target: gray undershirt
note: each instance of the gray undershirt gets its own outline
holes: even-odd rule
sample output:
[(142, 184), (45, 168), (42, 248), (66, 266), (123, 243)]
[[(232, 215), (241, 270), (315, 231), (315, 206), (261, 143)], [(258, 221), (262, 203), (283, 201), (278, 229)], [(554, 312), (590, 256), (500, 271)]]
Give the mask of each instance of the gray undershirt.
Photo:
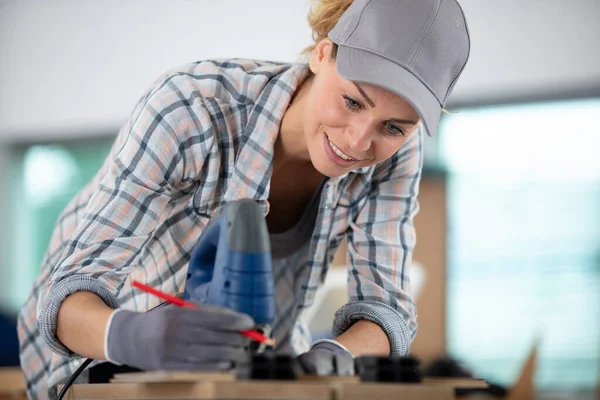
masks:
[(285, 232), (277, 233), (269, 233), (272, 258), (277, 259), (284, 258), (293, 254), (301, 249), (305, 243), (309, 241), (313, 231), (318, 213), (320, 201), (320, 196), (324, 181), (323, 180), (313, 195), (297, 224)]

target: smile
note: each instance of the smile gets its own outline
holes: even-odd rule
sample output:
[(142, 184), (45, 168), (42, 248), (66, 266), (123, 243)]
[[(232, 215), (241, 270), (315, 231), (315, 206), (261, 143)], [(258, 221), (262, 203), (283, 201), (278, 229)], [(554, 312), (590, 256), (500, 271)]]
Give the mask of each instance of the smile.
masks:
[(338, 148), (336, 147), (332, 141), (328, 139), (328, 142), (331, 148), (334, 152), (337, 155), (341, 158), (347, 161), (357, 161), (357, 160), (350, 157), (344, 153)]

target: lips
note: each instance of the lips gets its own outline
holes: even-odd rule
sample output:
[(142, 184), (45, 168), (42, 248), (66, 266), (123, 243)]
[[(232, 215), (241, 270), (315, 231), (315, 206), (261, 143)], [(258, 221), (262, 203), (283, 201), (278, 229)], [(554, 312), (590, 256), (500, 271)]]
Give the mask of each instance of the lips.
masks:
[(331, 140), (329, 140), (329, 144), (334, 152), (340, 157), (345, 160), (348, 161), (357, 161), (357, 160), (351, 157), (346, 154), (336, 146), (335, 145)]
[(324, 142), (325, 152), (333, 163), (341, 167), (346, 168), (358, 162), (359, 160), (353, 158), (346, 154), (337, 147), (334, 143), (330, 141), (328, 136), (324, 133)]

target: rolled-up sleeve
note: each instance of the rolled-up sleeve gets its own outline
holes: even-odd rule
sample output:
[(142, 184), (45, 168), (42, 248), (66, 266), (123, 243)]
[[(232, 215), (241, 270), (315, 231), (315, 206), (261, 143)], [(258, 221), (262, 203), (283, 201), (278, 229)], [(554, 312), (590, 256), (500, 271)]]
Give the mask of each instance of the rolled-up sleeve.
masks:
[(37, 320), (41, 334), (52, 349), (63, 356), (76, 356), (58, 340), (56, 334), (58, 312), (65, 298), (78, 291), (90, 291), (101, 297), (108, 306), (115, 308), (119, 307), (118, 295), (126, 279), (137, 266), (141, 251), (148, 242), (155, 239), (154, 234), (172, 197), (173, 190), (184, 181), (191, 180), (189, 168), (198, 169), (204, 155), (197, 151), (200, 146), (196, 146), (194, 154), (189, 154), (191, 141), (207, 140), (210, 119), (201, 106), (201, 99), (191, 100), (184, 98), (171, 77), (165, 76), (140, 102), (134, 112), (117, 137), (116, 143), (102, 170), (102, 176), (78, 223), (77, 229), (67, 244), (59, 261), (53, 268), (50, 278), (37, 299)]
[(398, 152), (385, 162), (377, 165), (373, 174), (369, 193), (365, 202), (351, 222), (348, 234), (348, 251), (349, 263), (348, 294), (349, 302), (335, 313), (332, 335), (338, 337), (358, 320), (367, 320), (377, 323), (385, 332), (389, 338), (392, 355), (406, 355), (417, 330), (416, 307), (411, 295), (409, 276), (409, 269), (416, 240), (413, 220), (419, 209), (417, 198), (422, 166), (422, 133), (420, 129), (412, 135)]

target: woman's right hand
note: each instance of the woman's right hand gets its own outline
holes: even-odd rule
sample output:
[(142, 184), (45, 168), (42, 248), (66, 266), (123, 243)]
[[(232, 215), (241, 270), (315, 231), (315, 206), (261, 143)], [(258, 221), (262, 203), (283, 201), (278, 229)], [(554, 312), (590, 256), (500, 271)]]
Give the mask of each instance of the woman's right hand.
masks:
[(242, 335), (240, 331), (254, 328), (254, 321), (250, 316), (217, 306), (203, 305), (193, 308), (169, 305), (144, 313), (120, 309), (116, 311), (108, 328), (105, 354), (109, 361), (146, 370), (219, 370), (230, 368), (233, 363), (247, 361), (248, 355), (245, 349), (249, 339)]

